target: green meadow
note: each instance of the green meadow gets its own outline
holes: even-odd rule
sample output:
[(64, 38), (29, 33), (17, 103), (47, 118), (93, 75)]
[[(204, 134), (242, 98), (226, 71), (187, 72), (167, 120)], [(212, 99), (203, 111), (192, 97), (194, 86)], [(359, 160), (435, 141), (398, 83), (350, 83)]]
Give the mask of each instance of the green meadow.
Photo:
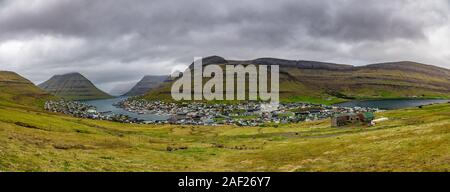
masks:
[[(450, 170), (450, 103), (423, 107), (381, 112), (376, 114), (376, 118), (385, 117), (389, 119), (374, 126), (353, 126), (338, 128), (331, 128), (329, 120), (306, 122), (295, 124), (257, 127), (221, 126), (144, 125), (128, 124), (76, 118), (60, 114), (46, 112), (42, 110), (44, 101), (57, 98), (43, 92), (27, 80), (11, 72), (0, 72), (0, 172), (9, 171), (230, 171), (281, 171), (285, 172), (306, 171), (441, 171), (446, 172)], [(331, 103), (338, 102), (340, 98), (324, 97), (293, 97), (291, 101), (304, 100), (311, 102), (322, 103), (326, 101)]]
[(331, 128), (329, 120), (277, 126), (278, 127), (198, 126), (148, 125), (125, 124), (110, 122), (75, 118), (59, 114), (49, 113), (33, 107), (19, 107), (0, 103), (0, 171), (216, 171), (281, 171), (285, 172), (312, 171), (450, 171), (450, 104), (433, 105), (424, 107), (382, 112), (377, 114), (377, 118), (386, 117), (390, 119), (371, 127), (360, 126), (337, 128)]

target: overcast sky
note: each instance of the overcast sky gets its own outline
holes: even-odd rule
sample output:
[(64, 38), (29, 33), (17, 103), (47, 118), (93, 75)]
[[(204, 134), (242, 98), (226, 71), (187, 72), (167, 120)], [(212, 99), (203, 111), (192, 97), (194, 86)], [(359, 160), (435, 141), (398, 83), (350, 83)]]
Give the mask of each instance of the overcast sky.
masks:
[(103, 90), (116, 94), (123, 91), (137, 81), (144, 75), (168, 74), (175, 68), (188, 65), (195, 56), (219, 55), (229, 59), (252, 59), (260, 57), (273, 57), (289, 59), (314, 60), (359, 65), (379, 62), (409, 60), (450, 68), (450, 0), (279, 0), (152, 0), (148, 1), (104, 0), (0, 0), (0, 70), (10, 70), (15, 71), (36, 83), (40, 83), (55, 74), (61, 74), (69, 72), (81, 72)]

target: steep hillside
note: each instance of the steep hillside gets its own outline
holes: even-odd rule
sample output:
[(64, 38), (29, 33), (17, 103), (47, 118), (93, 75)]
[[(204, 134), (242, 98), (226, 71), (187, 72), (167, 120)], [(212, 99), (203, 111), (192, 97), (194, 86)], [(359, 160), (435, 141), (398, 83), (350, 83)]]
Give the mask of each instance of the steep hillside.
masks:
[(281, 88), (285, 82), (298, 85), (302, 85), (305, 87), (300, 90), (290, 90), (286, 87), (281, 94), (286, 98), (305, 95), (310, 96), (316, 94), (324, 96), (333, 96), (338, 98), (351, 99), (384, 98), (433, 98), (437, 97), (448, 98), (450, 95), (450, 74), (449, 70), (426, 65), (408, 62), (399, 62), (395, 63), (388, 63), (371, 65), (356, 67), (346, 70), (312, 69), (286, 68), (281, 68), (282, 78)]
[(70, 73), (68, 74), (60, 75), (56, 75), (51, 78), (43, 83), (39, 85), (39, 87), (51, 94), (62, 97), (66, 99), (81, 100), (110, 98), (113, 97), (104, 92), (100, 90), (90, 81), (82, 75), (78, 73)]
[(46, 93), (33, 84), (32, 82), (22, 77), (16, 73), (7, 71), (0, 71), (0, 104), (5, 105), (15, 105), (13, 106), (21, 105), (34, 107), (38, 107), (42, 105), (45, 100), (53, 98), (50, 94)]
[[(411, 62), (400, 62), (384, 63), (361, 66), (356, 66), (310, 61), (302, 61), (286, 60), (270, 58), (264, 58), (247, 61), (229, 61), (217, 59), (217, 56), (213, 56), (213, 61), (221, 61), (221, 66), (241, 64), (270, 65), (280, 65), (280, 96), (283, 101), (301, 101), (330, 104), (347, 100), (358, 99), (366, 99), (407, 98), (450, 98), (450, 70), (434, 66)], [(171, 83), (169, 82), (163, 86), (148, 93), (144, 98), (151, 99), (159, 99), (170, 100), (170, 89)], [(204, 65), (213, 64), (210, 62)]]
[(168, 80), (168, 76), (156, 76), (148, 75), (146, 76), (145, 76), (129, 91), (123, 96), (133, 96), (142, 95), (159, 86), (165, 81)]

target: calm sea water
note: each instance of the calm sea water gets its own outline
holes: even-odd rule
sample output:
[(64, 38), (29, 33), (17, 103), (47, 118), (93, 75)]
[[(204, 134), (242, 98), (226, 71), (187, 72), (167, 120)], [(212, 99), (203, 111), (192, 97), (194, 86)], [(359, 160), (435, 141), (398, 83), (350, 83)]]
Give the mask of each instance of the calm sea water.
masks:
[(167, 120), (170, 116), (151, 114), (140, 114), (127, 111), (119, 107), (114, 106), (113, 104), (119, 103), (121, 101), (127, 99), (127, 97), (116, 97), (118, 98), (108, 99), (96, 100), (80, 101), (85, 103), (96, 107), (98, 112), (109, 112), (109, 111), (115, 114), (121, 114), (147, 121), (163, 120)]
[(334, 106), (351, 107), (367, 107), (383, 109), (387, 110), (396, 109), (406, 108), (411, 107), (415, 107), (419, 106), (424, 105), (449, 102), (450, 100), (434, 99), (398, 99), (396, 100), (375, 100), (355, 101), (351, 101), (337, 104)]
[[(357, 101), (353, 101), (342, 103), (337, 104), (334, 106), (351, 107), (367, 107), (383, 109), (389, 110), (392, 109), (398, 109), (418, 106), (439, 103), (445, 103), (450, 101), (450, 100), (434, 99), (412, 99), (410, 100), (373, 100)], [(121, 114), (147, 121), (166, 120), (170, 117), (165, 115), (149, 114), (141, 114), (130, 112), (118, 107), (112, 105), (126, 99), (128, 97), (118, 97), (118, 98), (98, 100), (81, 101), (85, 103), (96, 107), (98, 112), (107, 112), (109, 111), (115, 114)]]

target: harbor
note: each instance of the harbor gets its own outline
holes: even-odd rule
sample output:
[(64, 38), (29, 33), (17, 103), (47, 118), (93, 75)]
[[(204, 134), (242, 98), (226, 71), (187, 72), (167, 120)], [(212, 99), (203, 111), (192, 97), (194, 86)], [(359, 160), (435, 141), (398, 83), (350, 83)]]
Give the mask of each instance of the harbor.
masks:
[[(82, 118), (105, 120), (126, 123), (153, 124), (201, 125), (211, 125), (209, 126), (224, 125), (253, 126), (263, 126), (295, 123), (327, 119), (344, 114), (353, 114), (374, 113), (381, 110), (376, 107), (362, 107), (353, 103), (364, 104), (362, 101), (351, 103), (328, 106), (329, 105), (302, 103), (279, 103), (274, 109), (266, 110), (272, 106), (268, 103), (256, 102), (244, 102), (232, 104), (226, 104), (220, 103), (212, 104), (200, 102), (189, 102), (173, 103), (158, 101), (151, 101), (140, 99), (124, 97), (100, 100), (80, 101), (48, 101), (45, 105), (45, 109), (48, 111), (66, 114)], [(408, 100), (408, 106), (418, 106), (426, 105), (434, 103), (441, 103), (448, 100), (420, 100), (414, 105), (412, 101)], [(394, 101), (384, 101), (392, 103)], [(373, 103), (377, 101), (369, 101)]]
[(375, 112), (379, 110), (375, 108), (355, 107), (342, 107), (303, 103), (280, 103), (274, 108), (269, 103), (255, 102), (245, 102), (233, 104), (224, 104), (220, 103), (212, 104), (197, 102), (193, 102), (171, 103), (159, 101), (150, 101), (132, 98), (121, 97), (121, 98), (99, 100), (81, 101), (69, 101), (63, 100), (46, 102), (45, 109), (48, 111), (70, 115), (77, 117), (84, 118), (104, 120), (126, 123), (153, 124), (203, 125), (211, 125), (209, 126), (224, 125), (253, 126), (263, 126), (295, 123), (327, 119), (337, 114), (346, 113), (352, 113)]

